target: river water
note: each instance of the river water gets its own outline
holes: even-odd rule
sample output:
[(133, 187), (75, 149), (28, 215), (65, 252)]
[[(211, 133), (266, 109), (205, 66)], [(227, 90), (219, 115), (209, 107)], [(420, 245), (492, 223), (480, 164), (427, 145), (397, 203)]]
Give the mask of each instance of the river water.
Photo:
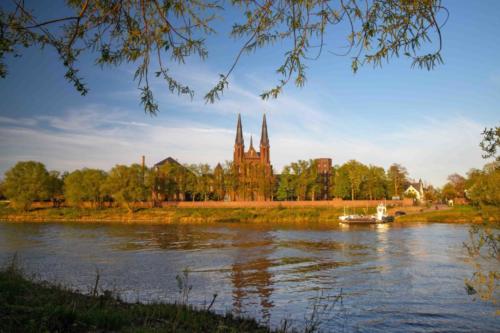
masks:
[[(84, 292), (91, 290), (99, 271), (101, 288), (113, 290), (127, 301), (184, 301), (205, 307), (217, 293), (212, 309), (218, 313), (229, 312), (255, 318), (266, 325), (277, 327), (285, 320), (296, 328), (302, 328), (319, 319), (321, 331), (372, 332), (450, 332), (500, 332), (500, 320), (491, 301), (475, 300), (466, 293), (464, 280), (472, 276), (474, 268), (462, 243), (468, 240), (468, 225), (425, 224), (342, 227), (322, 224), (296, 225), (237, 224), (176, 225), (45, 223), (27, 223), (0, 223), (0, 261), (7, 262), (15, 253), (25, 271), (42, 279), (59, 282)], [(179, 280), (188, 287), (181, 292)]]

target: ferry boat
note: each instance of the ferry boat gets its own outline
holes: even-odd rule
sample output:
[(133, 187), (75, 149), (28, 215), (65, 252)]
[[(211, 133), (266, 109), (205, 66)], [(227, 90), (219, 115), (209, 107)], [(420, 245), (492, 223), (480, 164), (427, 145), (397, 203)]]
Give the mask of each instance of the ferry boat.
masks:
[(392, 222), (394, 221), (394, 217), (387, 214), (387, 210), (386, 206), (381, 202), (377, 207), (377, 212), (373, 215), (347, 215), (345, 214), (339, 217), (340, 223), (345, 224), (378, 224)]

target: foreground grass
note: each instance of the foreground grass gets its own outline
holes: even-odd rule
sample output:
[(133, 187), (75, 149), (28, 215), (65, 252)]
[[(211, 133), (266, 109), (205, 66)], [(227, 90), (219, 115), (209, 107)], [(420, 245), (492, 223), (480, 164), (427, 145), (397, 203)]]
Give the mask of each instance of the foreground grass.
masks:
[(208, 311), (194, 308), (190, 306), (175, 304), (132, 304), (123, 302), (106, 291), (100, 296), (91, 296), (79, 294), (63, 287), (42, 282), (36, 282), (27, 278), (13, 266), (0, 270), (0, 332), (79, 332), (100, 331), (143, 332), (271, 332), (268, 328), (261, 326), (254, 320), (234, 317), (230, 314), (224, 315), (217, 315)]

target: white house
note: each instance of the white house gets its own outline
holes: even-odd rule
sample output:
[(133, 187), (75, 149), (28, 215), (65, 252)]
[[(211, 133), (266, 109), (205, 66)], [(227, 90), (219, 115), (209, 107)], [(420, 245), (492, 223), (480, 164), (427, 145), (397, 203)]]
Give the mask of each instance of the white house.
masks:
[(404, 191), (404, 195), (407, 196), (413, 196), (415, 197), (417, 201), (424, 201), (425, 199), (423, 183), (421, 179), (420, 179), (418, 183), (410, 184), (406, 190)]

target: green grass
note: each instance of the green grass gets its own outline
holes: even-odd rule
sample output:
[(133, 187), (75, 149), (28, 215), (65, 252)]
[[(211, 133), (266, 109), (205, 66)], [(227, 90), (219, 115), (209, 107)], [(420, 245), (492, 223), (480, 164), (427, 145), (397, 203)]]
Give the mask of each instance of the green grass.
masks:
[(500, 221), (500, 207), (485, 207), (479, 208), (467, 205), (460, 205), (447, 210), (438, 210), (413, 214), (397, 217), (397, 222), (432, 222), (455, 223), (481, 223), (487, 221), (492, 222), (496, 222)]
[(113, 296), (109, 291), (97, 296), (84, 295), (72, 291), (59, 285), (55, 285), (26, 278), (15, 266), (15, 264), (0, 271), (0, 332), (74, 332), (103, 331), (138, 332), (271, 332), (268, 328), (260, 325), (254, 320), (235, 317), (230, 314), (218, 315), (208, 311), (181, 304), (170, 304), (158, 303), (154, 304), (126, 303)]
[[(107, 208), (97, 209), (68, 207), (56, 208), (36, 208), (26, 212), (8, 207), (6, 203), (0, 203), (0, 220), (15, 221), (46, 221), (114, 222), (175, 223), (230, 223), (234, 222), (257, 223), (338, 223), (338, 216), (343, 214), (343, 208), (325, 207), (294, 207), (254, 208), (189, 208), (185, 207), (147, 208), (138, 209), (135, 213), (130, 213), (124, 208)], [(409, 214), (397, 218), (397, 222), (435, 222), (458, 223), (478, 223), (486, 221), (500, 221), (500, 208), (491, 206), (478, 208), (471, 206), (465, 205), (446, 210), (440, 210)], [(376, 212), (374, 208), (365, 209), (359, 208), (355, 212), (363, 214), (372, 214)]]
[[(343, 210), (338, 208), (320, 207), (299, 207), (287, 208), (283, 207), (267, 208), (181, 208), (177, 207), (157, 208), (144, 208), (132, 213), (123, 208), (86, 209), (69, 207), (57, 208), (43, 208), (33, 209), (27, 212), (16, 210), (5, 205), (0, 205), (0, 220), (15, 221), (63, 221), (134, 222), (183, 223), (195, 223), (218, 222), (222, 223), (239, 222), (328, 222), (337, 221)], [(373, 209), (368, 211), (372, 213)]]

